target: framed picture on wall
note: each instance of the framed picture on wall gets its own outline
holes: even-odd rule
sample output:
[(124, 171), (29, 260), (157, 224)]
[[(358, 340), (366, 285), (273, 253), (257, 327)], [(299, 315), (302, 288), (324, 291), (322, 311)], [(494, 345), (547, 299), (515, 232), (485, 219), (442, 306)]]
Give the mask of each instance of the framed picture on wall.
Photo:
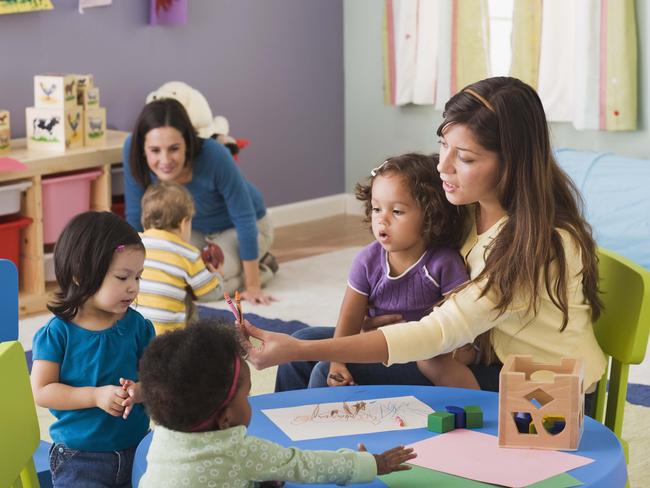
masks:
[(50, 10), (54, 8), (50, 0), (0, 0), (0, 14), (4, 14), (23, 13), (41, 10)]

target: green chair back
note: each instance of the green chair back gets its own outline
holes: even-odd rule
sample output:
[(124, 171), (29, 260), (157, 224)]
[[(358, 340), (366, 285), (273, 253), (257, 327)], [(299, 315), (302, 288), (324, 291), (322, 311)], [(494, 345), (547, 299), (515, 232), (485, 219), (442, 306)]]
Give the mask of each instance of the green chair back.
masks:
[(598, 248), (601, 297), (604, 303), (604, 311), (595, 325), (595, 334), (602, 349), (611, 359), (609, 369), (600, 380), (596, 400), (596, 409), (595, 418), (602, 422), (616, 434), (622, 443), (627, 457), (628, 453), (628, 446), (621, 436), (629, 370), (629, 364), (639, 364), (644, 360), (650, 329), (650, 272), (634, 262), (603, 248)]
[(39, 483), (33, 459), (33, 455), (39, 445), (40, 435), (38, 420), (30, 383), (24, 350), (19, 342), (15, 341), (0, 342), (0, 487), (21, 488), (39, 488)]

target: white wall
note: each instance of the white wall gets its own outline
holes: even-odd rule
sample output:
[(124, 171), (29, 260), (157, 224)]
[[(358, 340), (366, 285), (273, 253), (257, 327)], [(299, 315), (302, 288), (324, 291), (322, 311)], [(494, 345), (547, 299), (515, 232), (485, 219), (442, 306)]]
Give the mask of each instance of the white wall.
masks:
[[(389, 156), (413, 150), (427, 152), (437, 151), (437, 138), (434, 132), (441, 121), (441, 113), (430, 106), (413, 106), (397, 107), (384, 105), (383, 96), (382, 22), (384, 3), (376, 0), (344, 0), (345, 125), (345, 171), (346, 191), (350, 191), (356, 182), (366, 178), (370, 170)], [(637, 28), (639, 40), (639, 130), (632, 132), (619, 132), (577, 131), (568, 123), (554, 123), (551, 128), (553, 143), (556, 147), (568, 147), (615, 152), (626, 156), (650, 159), (650, 100), (648, 86), (650, 79), (650, 39), (647, 31), (650, 26), (650, 8), (644, 0), (637, 0)]]

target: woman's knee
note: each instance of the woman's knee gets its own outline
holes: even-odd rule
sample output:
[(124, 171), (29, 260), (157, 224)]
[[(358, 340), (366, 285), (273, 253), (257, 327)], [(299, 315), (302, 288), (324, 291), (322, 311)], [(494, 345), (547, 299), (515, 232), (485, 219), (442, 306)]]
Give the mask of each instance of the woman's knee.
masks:
[(334, 331), (334, 327), (306, 327), (293, 333), (292, 336), (298, 339), (305, 340), (316, 340), (325, 339), (333, 337)]
[(328, 387), (327, 378), (329, 373), (330, 363), (321, 361), (316, 364), (311, 373), (308, 385), (308, 388)]

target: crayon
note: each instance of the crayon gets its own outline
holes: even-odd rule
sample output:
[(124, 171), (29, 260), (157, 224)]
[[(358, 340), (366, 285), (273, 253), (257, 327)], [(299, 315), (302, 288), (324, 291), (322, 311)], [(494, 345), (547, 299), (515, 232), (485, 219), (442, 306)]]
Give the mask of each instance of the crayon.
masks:
[(403, 419), (399, 416), (395, 416), (395, 419), (398, 424), (400, 427), (404, 427), (405, 425), (405, 423)]
[(236, 308), (238, 312), (239, 322), (243, 322), (243, 313), (241, 305), (241, 298), (240, 294), (238, 290), (236, 290), (235, 293), (235, 300)]
[(239, 315), (228, 293), (224, 293), (224, 297), (236, 320), (236, 322), (239, 322)]

